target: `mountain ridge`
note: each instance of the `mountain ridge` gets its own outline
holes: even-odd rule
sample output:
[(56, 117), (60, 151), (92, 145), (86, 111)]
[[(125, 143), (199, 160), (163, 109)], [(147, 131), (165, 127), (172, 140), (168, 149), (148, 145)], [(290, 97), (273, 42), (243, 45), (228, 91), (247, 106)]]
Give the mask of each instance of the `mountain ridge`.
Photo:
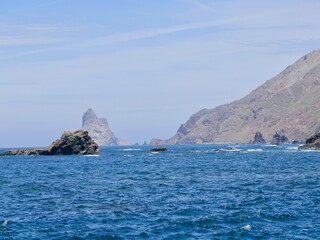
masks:
[(289, 139), (302, 141), (320, 129), (320, 109), (318, 109), (320, 101), (320, 50), (318, 49), (305, 55), (289, 66), (277, 75), (252, 91), (241, 99), (222, 105), (212, 109), (203, 109), (192, 115), (186, 123), (182, 124), (175, 135), (167, 140), (154, 139), (149, 143), (154, 145), (161, 144), (194, 144), (217, 143), (248, 143), (253, 137), (256, 131), (260, 131), (264, 135), (266, 140), (271, 139), (273, 134), (277, 131), (283, 132)]

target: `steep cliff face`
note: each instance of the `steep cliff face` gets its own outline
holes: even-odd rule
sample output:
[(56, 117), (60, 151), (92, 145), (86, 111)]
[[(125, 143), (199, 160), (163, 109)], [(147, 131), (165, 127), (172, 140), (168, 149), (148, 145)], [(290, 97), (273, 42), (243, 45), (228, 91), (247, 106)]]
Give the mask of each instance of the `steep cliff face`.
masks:
[(98, 118), (97, 116), (92, 109), (88, 109), (84, 114), (82, 118), (82, 129), (89, 132), (89, 134), (93, 139), (99, 146), (105, 146), (124, 145), (128, 145), (128, 143), (124, 140), (117, 138), (113, 132), (111, 130), (108, 124), (108, 123), (107, 119), (103, 118)]
[(176, 134), (171, 138), (165, 141), (156, 139), (151, 140), (151, 144), (192, 144), (215, 143), (245, 143), (249, 142), (256, 131), (260, 131), (268, 142), (271, 140), (273, 135), (276, 131), (280, 131), (291, 140), (304, 140), (309, 136), (315, 133), (320, 127), (320, 50), (316, 50), (304, 56), (288, 67), (278, 75), (262, 85), (243, 98), (234, 102), (220, 106), (210, 110), (206, 109), (202, 110), (191, 116), (189, 120), (180, 127)]

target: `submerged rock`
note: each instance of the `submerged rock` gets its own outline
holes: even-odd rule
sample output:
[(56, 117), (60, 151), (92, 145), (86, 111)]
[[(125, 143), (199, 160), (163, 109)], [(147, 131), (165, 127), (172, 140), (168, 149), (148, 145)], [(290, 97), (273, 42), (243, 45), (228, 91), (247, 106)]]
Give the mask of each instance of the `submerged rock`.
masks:
[(258, 131), (255, 133), (254, 140), (250, 141), (250, 144), (266, 144), (266, 142), (264, 138), (263, 137), (262, 133)]
[(98, 154), (100, 150), (98, 146), (90, 136), (89, 136), (87, 131), (79, 130), (75, 131), (65, 131), (61, 137), (61, 138), (53, 142), (51, 145), (44, 149), (34, 149), (10, 150), (6, 152), (0, 153), (0, 156), (9, 155), (79, 155)]
[(161, 148), (154, 148), (150, 149), (150, 152), (163, 152), (167, 151), (167, 148), (163, 148), (165, 147)]
[(271, 144), (276, 145), (280, 145), (282, 144), (289, 143), (289, 139), (284, 135), (282, 135), (277, 132), (273, 135), (273, 137), (271, 143)]
[(320, 150), (320, 133), (317, 133), (306, 140), (306, 144), (298, 148), (298, 149), (302, 150), (309, 149), (313, 149)]

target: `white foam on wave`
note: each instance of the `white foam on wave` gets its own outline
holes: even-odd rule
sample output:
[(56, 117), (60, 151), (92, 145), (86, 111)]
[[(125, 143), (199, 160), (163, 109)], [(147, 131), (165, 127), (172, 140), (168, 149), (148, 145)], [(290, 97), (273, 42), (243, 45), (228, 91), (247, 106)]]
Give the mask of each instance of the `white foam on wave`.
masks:
[(290, 146), (292, 147), (287, 147), (287, 150), (298, 150), (298, 146)]
[(97, 157), (101, 156), (97, 154), (94, 154), (90, 155), (84, 155), (87, 157)]
[(319, 152), (320, 150), (314, 149), (310, 148), (312, 149), (305, 149), (299, 151), (306, 152)]
[(128, 157), (134, 157), (134, 155), (130, 154), (126, 154), (123, 156)]
[(248, 224), (248, 225), (243, 226), (242, 229), (247, 230), (248, 230), (248, 231), (252, 229), (251, 225)]
[(142, 149), (128, 148), (120, 150), (123, 151), (140, 151), (144, 149)]
[(247, 152), (259, 152), (263, 151), (263, 150), (259, 148), (260, 149), (248, 149)]
[(5, 220), (2, 225), (2, 226), (6, 226), (8, 224), (8, 220)]

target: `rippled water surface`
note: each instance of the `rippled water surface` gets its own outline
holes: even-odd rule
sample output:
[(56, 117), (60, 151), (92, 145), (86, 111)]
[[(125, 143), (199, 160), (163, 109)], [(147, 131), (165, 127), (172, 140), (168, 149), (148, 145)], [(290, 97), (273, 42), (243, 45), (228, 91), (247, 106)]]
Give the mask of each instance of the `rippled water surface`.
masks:
[(0, 239), (320, 239), (320, 152), (303, 152), (296, 150), (296, 146), (256, 146), (250, 145), (236, 146), (228, 151), (214, 151), (217, 149), (230, 147), (226, 145), (218, 145), (192, 146), (168, 146), (168, 152), (153, 154), (148, 152), (149, 147), (104, 147), (100, 156), (16, 156), (0, 157)]

